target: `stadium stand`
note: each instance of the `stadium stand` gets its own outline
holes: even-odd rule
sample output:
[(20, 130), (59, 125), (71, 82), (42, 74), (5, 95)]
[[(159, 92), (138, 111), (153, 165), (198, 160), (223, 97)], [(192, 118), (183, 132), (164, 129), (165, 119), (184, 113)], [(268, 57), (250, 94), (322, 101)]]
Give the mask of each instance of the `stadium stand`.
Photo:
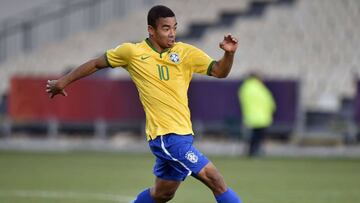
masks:
[[(306, 108), (312, 109), (336, 111), (339, 106), (340, 98), (346, 96), (351, 97), (355, 94), (354, 75), (360, 73), (359, 62), (359, 50), (357, 46), (360, 40), (354, 36), (360, 35), (360, 29), (355, 25), (360, 16), (359, 1), (328, 1), (321, 0), (317, 1), (297, 1), (292, 5), (275, 5), (269, 4), (264, 16), (258, 18), (238, 17), (235, 25), (227, 30), (240, 37), (241, 47), (239, 45), (238, 58), (235, 62), (235, 67), (230, 76), (237, 79), (254, 67), (259, 68), (269, 76), (279, 78), (298, 78), (302, 83), (302, 102)], [(209, 30), (206, 34), (197, 44), (213, 56), (218, 56), (220, 52), (216, 48), (216, 43), (223, 34), (223, 28)]]
[[(359, 62), (360, 49), (358, 49), (360, 29), (356, 24), (360, 16), (360, 3), (356, 0), (348, 0), (344, 1), (330, 0), (305, 1), (297, 0), (262, 0), (220, 1), (212, 0), (208, 1), (202, 0), (195, 3), (189, 0), (183, 1), (165, 1), (155, 0), (151, 1), (137, 1), (136, 5), (128, 6), (126, 14), (104, 26), (95, 30), (87, 30), (73, 34), (64, 41), (45, 44), (31, 53), (17, 57), (0, 65), (0, 92), (3, 93), (9, 90), (9, 79), (14, 75), (43, 75), (60, 74), (70, 67), (77, 65), (94, 56), (100, 54), (105, 50), (125, 41), (136, 41), (146, 36), (146, 22), (144, 18), (149, 5), (163, 3), (173, 8), (178, 17), (179, 25), (179, 39), (194, 44), (216, 59), (222, 54), (217, 45), (225, 33), (229, 31), (240, 38), (240, 45), (230, 78), (234, 80), (239, 80), (249, 71), (254, 69), (261, 70), (270, 79), (291, 79), (299, 82), (300, 86), (299, 103), (300, 111), (305, 113), (299, 120), (304, 120), (303, 129), (307, 124), (310, 130), (316, 120), (317, 112), (330, 119), (342, 109), (342, 98), (354, 98), (356, 91), (355, 76), (360, 74)], [(112, 70), (107, 73), (110, 78), (124, 78), (128, 76), (125, 71)], [(205, 81), (214, 79), (200, 78)], [(326, 128), (331, 131), (339, 132), (330, 128)], [(305, 116), (310, 117), (306, 122)]]

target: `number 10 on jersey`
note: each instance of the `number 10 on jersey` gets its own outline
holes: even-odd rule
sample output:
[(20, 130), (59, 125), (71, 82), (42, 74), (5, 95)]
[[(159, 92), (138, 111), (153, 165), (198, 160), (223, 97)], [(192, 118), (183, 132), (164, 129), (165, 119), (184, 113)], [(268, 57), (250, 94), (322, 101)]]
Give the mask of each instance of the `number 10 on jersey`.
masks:
[(157, 64), (158, 71), (160, 80), (168, 81), (169, 79), (169, 71), (167, 66), (163, 65), (161, 65)]

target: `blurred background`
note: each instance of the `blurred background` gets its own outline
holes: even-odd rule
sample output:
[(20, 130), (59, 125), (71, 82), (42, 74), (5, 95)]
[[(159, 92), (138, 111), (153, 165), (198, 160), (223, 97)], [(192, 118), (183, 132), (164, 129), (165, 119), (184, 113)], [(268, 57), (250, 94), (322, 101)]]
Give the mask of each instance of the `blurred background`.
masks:
[(235, 155), (243, 153), (248, 134), (242, 123), (242, 117), (237, 92), (244, 77), (251, 71), (261, 72), (276, 101), (277, 109), (274, 116), (274, 122), (267, 133), (265, 147), (265, 154), (284, 154), (319, 153), (325, 155), (336, 153), (343, 155), (360, 155), (358, 150), (360, 118), (360, 47), (360, 29), (358, 25), (360, 17), (360, 1), (356, 0), (236, 0), (161, 1), (155, 0), (1, 0), (0, 17), (0, 149), (68, 149), (147, 150), (144, 133), (145, 116), (138, 99), (138, 94), (126, 71), (119, 69), (106, 69), (68, 87), (69, 97), (60, 97), (50, 100), (45, 92), (46, 79), (55, 79), (89, 59), (99, 55), (123, 42), (139, 42), (147, 37), (146, 15), (149, 8), (156, 4), (163, 4), (173, 9), (178, 21), (178, 40), (192, 44), (202, 49), (212, 57), (218, 60), (223, 54), (218, 44), (226, 33), (233, 33), (240, 42), (231, 74), (224, 80), (201, 76), (195, 76), (189, 88), (189, 102), (195, 132), (200, 145), (205, 149), (208, 144), (210, 151)]
[[(51, 100), (45, 91), (46, 80), (57, 78), (86, 61), (124, 42), (139, 42), (147, 37), (146, 15), (150, 7), (157, 4), (164, 4), (175, 12), (178, 23), (177, 40), (195, 45), (215, 59), (221, 58), (223, 52), (218, 45), (225, 33), (231, 33), (240, 40), (232, 70), (228, 78), (220, 80), (210, 77), (195, 75), (189, 88), (189, 103), (196, 140), (195, 145), (211, 159), (223, 174), (228, 184), (239, 193), (244, 202), (263, 203), (322, 203), (359, 202), (360, 196), (360, 65), (360, 0), (152, 0), (0, 0), (0, 202), (19, 203), (43, 203), (48, 202), (69, 203), (129, 202), (144, 188), (153, 184), (152, 168), (154, 159), (148, 148), (144, 133), (145, 118), (136, 89), (127, 72), (121, 69), (104, 69), (89, 77), (76, 82), (67, 87), (68, 97), (58, 96)], [(239, 104), (238, 89), (250, 72), (261, 73), (265, 84), (273, 95), (276, 105), (273, 124), (267, 130), (259, 158), (250, 159), (246, 156), (250, 131), (243, 124), (242, 109)], [(172, 203), (215, 202), (208, 190), (194, 179), (188, 178), (180, 188)]]

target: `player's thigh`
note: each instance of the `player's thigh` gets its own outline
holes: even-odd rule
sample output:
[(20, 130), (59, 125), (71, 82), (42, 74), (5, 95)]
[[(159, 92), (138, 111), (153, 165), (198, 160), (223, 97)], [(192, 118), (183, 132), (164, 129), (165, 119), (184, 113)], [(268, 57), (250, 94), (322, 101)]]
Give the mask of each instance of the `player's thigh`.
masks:
[(194, 176), (206, 185), (216, 194), (221, 194), (226, 191), (227, 187), (223, 177), (212, 162), (209, 162), (199, 173)]
[(167, 180), (156, 177), (155, 182), (155, 186), (153, 187), (151, 193), (152, 191), (153, 196), (173, 196), (180, 185), (181, 183), (181, 181)]

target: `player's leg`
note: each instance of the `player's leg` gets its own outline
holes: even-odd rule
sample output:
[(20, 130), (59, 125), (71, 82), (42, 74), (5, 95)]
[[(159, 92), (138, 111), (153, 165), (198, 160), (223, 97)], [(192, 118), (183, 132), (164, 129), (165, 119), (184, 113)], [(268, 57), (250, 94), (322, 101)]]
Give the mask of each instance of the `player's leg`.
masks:
[(148, 142), (151, 150), (156, 158), (156, 162), (154, 166), (153, 172), (156, 177), (155, 182), (155, 186), (140, 193), (134, 203), (161, 203), (166, 202), (173, 198), (177, 189), (182, 181), (190, 174), (190, 171), (185, 168), (178, 160), (171, 155), (177, 153), (177, 147), (170, 147), (176, 145), (177, 141), (176, 137), (170, 140), (171, 134), (166, 136), (160, 136)]
[[(192, 175), (196, 177), (208, 186), (213, 192), (215, 196), (218, 203), (241, 203), (240, 199), (233, 190), (227, 187), (223, 178), (214, 165), (198, 150), (193, 146), (193, 135), (182, 136), (176, 135), (161, 137), (162, 149), (166, 151), (166, 154), (170, 156), (173, 162), (167, 162), (172, 168), (177, 170), (169, 170), (165, 172), (169, 177), (177, 177), (171, 174), (177, 171), (182, 171), (180, 178), (185, 179), (187, 172), (191, 172), (187, 174)], [(161, 171), (165, 171), (161, 165), (157, 164), (161, 170)], [(167, 177), (165, 176), (161, 176), (157, 175), (157, 177)]]
[[(210, 188), (213, 192), (215, 196), (218, 203), (241, 203), (240, 199), (235, 192), (228, 188), (225, 183), (224, 179), (213, 164), (198, 150), (193, 146), (193, 135), (187, 136), (175, 136), (167, 137), (178, 141), (174, 143), (171, 141), (167, 142), (165, 139), (163, 147), (168, 145), (167, 149), (168, 153), (173, 157), (171, 158), (177, 160), (170, 163), (172, 167), (177, 169), (176, 171), (184, 169), (183, 174), (187, 171), (191, 172), (191, 175), (199, 179)], [(172, 172), (175, 170), (170, 170)]]
[(255, 129), (251, 129), (251, 134), (248, 141), (248, 156), (250, 157), (254, 156), (255, 152), (255, 149), (257, 140), (257, 136), (255, 132)]
[(172, 199), (175, 195), (175, 193), (179, 186), (181, 182), (180, 181), (166, 180), (162, 179), (157, 177), (155, 180), (155, 186), (149, 191), (151, 191), (151, 195), (155, 201), (157, 203), (163, 203), (167, 202)]
[(249, 151), (249, 156), (252, 157), (260, 155), (261, 150), (261, 146), (264, 136), (265, 132), (265, 128), (257, 128), (252, 130), (252, 134), (250, 142)]
[(241, 201), (239, 197), (232, 189), (227, 186), (225, 182), (223, 177), (213, 164), (210, 161), (206, 166), (202, 168), (200, 172), (193, 176), (197, 178), (211, 189), (218, 203), (241, 203)]
[(177, 181), (167, 180), (162, 179), (157, 177), (155, 180), (155, 186), (151, 188), (149, 188), (140, 193), (137, 197), (133, 202), (134, 203), (163, 203), (167, 202), (173, 198), (177, 189), (179, 186), (181, 182)]
[(223, 193), (227, 190), (227, 186), (222, 176), (216, 168), (210, 161), (198, 174), (194, 175), (193, 176), (202, 182), (211, 189), (214, 194), (215, 195), (219, 195)]

